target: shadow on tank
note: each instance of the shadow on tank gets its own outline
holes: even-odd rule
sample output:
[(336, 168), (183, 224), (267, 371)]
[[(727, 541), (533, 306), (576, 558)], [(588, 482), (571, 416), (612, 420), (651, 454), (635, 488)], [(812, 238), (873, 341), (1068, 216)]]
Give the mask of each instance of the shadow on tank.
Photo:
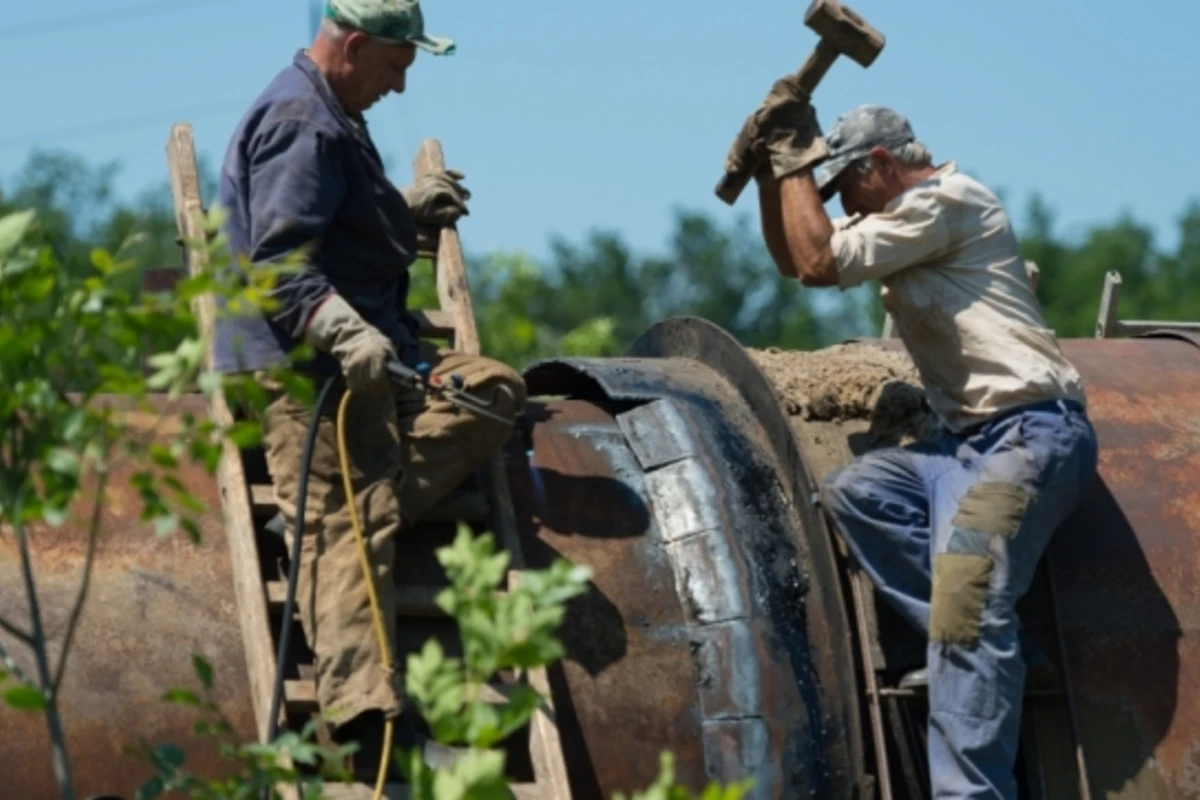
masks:
[[(1175, 800), (1189, 795), (1179, 794), (1179, 782), (1195, 752), (1181, 753), (1184, 763), (1172, 763), (1162, 746), (1179, 712), (1194, 718), (1198, 710), (1178, 708), (1182, 629), (1174, 609), (1150, 566), (1143, 542), (1105, 481), (1100, 478), (1056, 534), (1050, 548), (1061, 621), (1092, 792), (1095, 797)], [(1077, 778), (1067, 718), (1061, 703), (1034, 704), (1038, 746), (1044, 761), (1048, 797), (1074, 797)], [(1057, 661), (1058, 655), (1043, 563), (1035, 586), (1020, 606), (1022, 620), (1038, 644)]]

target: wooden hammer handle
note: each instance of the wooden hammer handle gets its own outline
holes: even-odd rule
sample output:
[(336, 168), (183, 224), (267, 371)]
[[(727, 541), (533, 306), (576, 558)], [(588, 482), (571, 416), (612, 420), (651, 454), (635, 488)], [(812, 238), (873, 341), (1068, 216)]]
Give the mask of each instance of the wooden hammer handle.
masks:
[[(810, 98), (830, 67), (839, 55), (837, 48), (822, 38), (807, 60), (795, 75), (802, 92)], [(759, 165), (749, 153), (742, 153), (741, 168), (737, 170), (726, 172), (716, 186), (715, 192), (719, 198), (729, 205), (733, 205), (752, 178)]]

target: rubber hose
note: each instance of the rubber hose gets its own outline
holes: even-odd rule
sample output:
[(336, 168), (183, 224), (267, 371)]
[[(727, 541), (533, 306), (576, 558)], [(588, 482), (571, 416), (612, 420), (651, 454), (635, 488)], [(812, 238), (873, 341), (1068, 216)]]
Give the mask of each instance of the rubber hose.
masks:
[(321, 418), (333, 389), (342, 376), (334, 374), (328, 378), (321, 389), (313, 418), (310, 424), (301, 460), (297, 498), (297, 519), (289, 566), (286, 597), (280, 630), (276, 666), (276, 675), (270, 708), (267, 743), (274, 741), (278, 731), (278, 720), (284, 685), (284, 670), (288, 654), (295, 603), (295, 596), (306, 513), (307, 487), (313, 452)]
[[(345, 428), (346, 413), (352, 394), (348, 391), (342, 396), (337, 415), (337, 443), (344, 490), (365, 581), (383, 668), (386, 672), (392, 669), (391, 653), (367, 548), (367, 544), (360, 522), (351, 479), (351, 464), (346, 443)], [(384, 735), (373, 800), (381, 800), (386, 780), (388, 763), (393, 737), (393, 721), (389, 717), (384, 723)]]
[[(318, 397), (316, 410), (308, 431), (302, 458), (297, 496), (297, 522), (290, 559), (286, 598), (280, 632), (275, 685), (273, 689), (267, 743), (273, 741), (278, 731), (278, 719), (284, 684), (284, 670), (290, 642), (291, 623), (294, 612), (296, 588), (305, 518), (308, 479), (311, 469), (312, 454), (322, 415), (330, 395), (340, 376), (334, 375), (327, 379)], [(345, 429), (345, 418), (351, 395), (347, 389), (340, 402), (337, 417), (337, 445), (344, 488), (372, 611), (373, 622), (385, 671), (392, 668), (391, 656), (364, 537), (358, 516), (350, 474), (351, 466), (346, 444)], [(389, 719), (385, 721), (383, 745), (373, 800), (381, 800), (386, 778), (388, 761), (393, 735), (393, 721)]]

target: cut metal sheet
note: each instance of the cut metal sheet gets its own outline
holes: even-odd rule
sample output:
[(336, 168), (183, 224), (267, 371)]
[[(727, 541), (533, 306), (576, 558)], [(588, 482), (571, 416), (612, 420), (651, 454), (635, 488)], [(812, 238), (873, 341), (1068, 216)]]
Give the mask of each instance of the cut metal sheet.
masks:
[(617, 416), (618, 422), (644, 469), (653, 469), (696, 455), (696, 448), (691, 434), (676, 405), (670, 400), (658, 400), (641, 406)]

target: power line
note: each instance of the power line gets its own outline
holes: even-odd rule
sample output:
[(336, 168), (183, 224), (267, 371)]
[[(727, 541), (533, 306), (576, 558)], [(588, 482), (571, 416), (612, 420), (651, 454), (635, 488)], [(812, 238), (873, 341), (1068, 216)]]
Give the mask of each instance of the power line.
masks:
[(0, 40), (41, 35), (72, 29), (83, 28), (202, 8), (232, 4), (236, 0), (210, 0), (187, 2), (179, 0), (170, 3), (160, 0), (153, 2), (146, 2), (119, 7), (110, 10), (73, 15), (0, 28)]
[(171, 111), (163, 111), (50, 129), (14, 137), (0, 138), (0, 150), (31, 146), (50, 140), (74, 139), (119, 133), (162, 124), (169, 118), (176, 121), (184, 119), (192, 120), (246, 108), (246, 100), (232, 101), (228, 100)]

